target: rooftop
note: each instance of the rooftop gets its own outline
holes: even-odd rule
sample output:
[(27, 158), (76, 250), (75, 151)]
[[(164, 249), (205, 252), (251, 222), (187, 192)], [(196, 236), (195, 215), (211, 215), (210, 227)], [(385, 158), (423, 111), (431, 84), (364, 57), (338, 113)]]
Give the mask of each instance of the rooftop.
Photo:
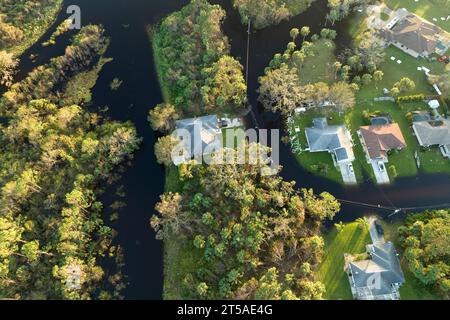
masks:
[(364, 140), (366, 147), (368, 153), (371, 159), (376, 159), (382, 157), (387, 157), (387, 152), (390, 150), (398, 150), (403, 149), (406, 145), (405, 139), (398, 124), (396, 123), (385, 125), (379, 125), (365, 126), (360, 128), (360, 132)]
[(441, 120), (423, 121), (418, 121), (413, 123), (413, 129), (415, 133), (420, 145), (425, 147), (436, 145), (446, 145), (450, 144), (450, 120), (446, 119)]
[(392, 293), (392, 285), (396, 284), (400, 285), (405, 281), (403, 273), (401, 269), (399, 260), (393, 243), (389, 242), (380, 243), (367, 245), (367, 252), (370, 256), (369, 259), (351, 262), (348, 267), (350, 269), (353, 279), (355, 287), (369, 289), (371, 297), (372, 296), (388, 295)]
[(178, 132), (181, 137), (185, 133), (189, 133), (189, 139), (181, 139), (185, 146), (185, 150), (189, 150), (190, 159), (184, 159), (187, 160), (202, 156), (218, 149), (221, 147), (221, 131), (219, 127), (218, 119), (216, 115), (207, 116), (180, 120), (176, 122), (176, 130), (186, 130), (186, 132)]
[(305, 129), (305, 131), (309, 146), (311, 152), (320, 152), (327, 151), (331, 153), (334, 153), (338, 162), (347, 161), (352, 161), (355, 159), (353, 151), (353, 145), (350, 134), (346, 127), (342, 125), (328, 125), (326, 118), (315, 118), (313, 121), (313, 127)]

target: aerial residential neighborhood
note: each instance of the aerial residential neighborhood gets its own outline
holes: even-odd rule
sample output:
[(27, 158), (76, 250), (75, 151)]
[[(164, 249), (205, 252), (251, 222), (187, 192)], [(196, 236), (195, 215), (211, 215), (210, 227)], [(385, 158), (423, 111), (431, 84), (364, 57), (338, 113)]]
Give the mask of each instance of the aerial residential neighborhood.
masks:
[[(354, 306), (363, 306), (363, 312), (385, 318), (389, 313), (383, 306), (404, 307), (398, 300), (450, 300), (450, 0), (0, 0), (0, 301), (21, 311), (11, 300), (75, 300), (82, 306), (85, 300), (115, 300), (118, 305), (128, 300), (159, 300), (153, 305), (141, 304), (148, 312), (181, 319), (240, 317), (269, 318), (314, 308), (315, 315), (325, 310), (352, 316)], [(296, 302), (276, 304), (272, 300), (290, 300)], [(377, 300), (369, 306), (360, 300)]]
[(308, 152), (327, 152), (331, 154), (334, 163), (339, 169), (342, 175), (344, 182), (348, 184), (357, 184), (356, 177), (355, 177), (352, 163), (355, 159), (353, 148), (353, 143), (351, 135), (347, 128), (342, 125), (328, 125), (326, 118), (317, 118), (313, 120), (313, 127), (306, 128), (306, 137), (309, 148)]
[(406, 147), (406, 143), (398, 124), (394, 123), (390, 123), (388, 124), (375, 125), (360, 127), (358, 134), (365, 153), (367, 162), (372, 166), (378, 183), (389, 183), (389, 176), (387, 172), (386, 165), (389, 161), (389, 152), (393, 150), (400, 151)]

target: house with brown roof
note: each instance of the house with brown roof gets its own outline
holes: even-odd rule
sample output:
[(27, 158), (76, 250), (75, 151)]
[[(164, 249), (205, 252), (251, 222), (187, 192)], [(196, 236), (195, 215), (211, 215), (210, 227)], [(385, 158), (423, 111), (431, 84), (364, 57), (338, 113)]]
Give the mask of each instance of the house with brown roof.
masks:
[(381, 36), (386, 39), (389, 43), (394, 45), (409, 54), (415, 57), (426, 57), (435, 52), (440, 53), (445, 52), (450, 46), (450, 34), (446, 32), (439, 27), (416, 15), (409, 12), (405, 9), (399, 9), (393, 21), (389, 23), (382, 29), (380, 31)]
[(359, 136), (368, 161), (373, 160), (382, 161), (386, 163), (388, 162), (388, 152), (391, 150), (401, 150), (406, 147), (405, 139), (397, 122), (385, 125), (374, 125), (361, 127), (357, 134)]

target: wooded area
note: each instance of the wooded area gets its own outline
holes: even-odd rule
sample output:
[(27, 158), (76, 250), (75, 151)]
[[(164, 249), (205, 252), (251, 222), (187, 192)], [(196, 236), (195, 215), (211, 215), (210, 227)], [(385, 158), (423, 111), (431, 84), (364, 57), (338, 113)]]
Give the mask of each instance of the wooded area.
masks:
[(116, 258), (119, 267), (121, 263), (120, 248), (110, 245), (116, 232), (105, 224), (102, 214), (103, 205), (98, 198), (102, 181), (112, 181), (116, 178), (115, 169), (126, 160), (131, 158), (140, 141), (132, 124), (113, 122), (85, 108), (90, 101), (90, 92), (103, 65), (110, 60), (103, 57), (109, 43), (101, 26), (90, 25), (81, 29), (66, 49), (64, 55), (53, 59), (49, 64), (37, 67), (23, 80), (11, 86), (0, 102), (0, 113), (4, 120), (0, 130), (0, 297), (15, 299), (83, 299), (120, 297), (120, 291), (123, 286), (121, 273), (103, 269), (101, 259)]

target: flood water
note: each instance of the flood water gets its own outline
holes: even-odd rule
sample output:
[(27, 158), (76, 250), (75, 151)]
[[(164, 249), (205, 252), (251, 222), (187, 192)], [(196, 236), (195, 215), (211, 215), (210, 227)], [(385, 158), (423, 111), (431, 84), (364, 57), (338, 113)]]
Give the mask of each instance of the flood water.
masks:
[[(124, 270), (129, 284), (124, 293), (126, 299), (160, 299), (162, 295), (163, 273), (162, 243), (154, 239), (154, 235), (149, 225), (149, 219), (154, 212), (153, 208), (164, 188), (164, 170), (156, 163), (153, 148), (155, 137), (147, 122), (148, 110), (162, 101), (153, 61), (151, 46), (144, 26), (156, 23), (169, 13), (178, 10), (189, 1), (183, 0), (65, 0), (65, 7), (58, 20), (43, 39), (47, 38), (66, 17), (65, 8), (69, 5), (79, 5), (82, 12), (82, 24), (102, 24), (111, 40), (111, 45), (106, 55), (115, 59), (105, 66), (93, 91), (93, 97), (96, 107), (109, 106), (108, 114), (113, 120), (132, 121), (143, 139), (141, 149), (136, 154), (131, 166), (124, 174), (120, 184), (124, 185), (126, 208), (120, 213), (120, 219), (114, 227), (120, 232), (116, 242), (124, 248), (126, 266)], [(298, 164), (287, 146), (282, 145), (280, 159), (284, 168), (282, 174), (287, 179), (297, 181), (300, 187), (314, 188), (316, 192), (329, 191), (340, 199), (394, 207), (412, 207), (444, 204), (450, 202), (450, 175), (420, 175), (413, 178), (400, 179), (390, 187), (379, 187), (367, 182), (357, 188), (345, 188), (326, 179), (317, 177), (303, 170)], [(250, 56), (249, 97), (252, 104), (256, 120), (253, 124), (263, 128), (280, 128), (280, 120), (277, 116), (263, 112), (257, 102), (258, 78), (275, 53), (283, 52), (290, 40), (289, 32), (292, 27), (310, 26), (312, 33), (319, 32), (325, 20), (326, 10), (326, 0), (317, 0), (307, 12), (277, 26), (265, 29), (252, 34)], [(225, 8), (227, 12), (224, 30), (232, 45), (231, 53), (245, 65), (247, 30), (241, 25), (238, 13), (231, 6), (231, 0), (213, 0)], [(43, 49), (40, 41), (23, 55), (18, 80), (23, 77), (37, 65), (48, 62), (50, 58), (62, 54), (64, 49), (63, 44)], [(345, 204), (336, 219), (340, 221), (348, 221), (376, 211), (361, 206)], [(109, 85), (114, 77), (121, 79), (124, 83), (118, 91), (111, 91)], [(116, 199), (110, 191), (103, 198), (106, 208)], [(378, 210), (378, 215), (387, 216), (392, 211)], [(337, 41), (347, 41), (347, 37), (341, 33)], [(34, 63), (28, 58), (30, 54), (38, 55)], [(68, 40), (68, 35), (58, 39), (60, 43)]]

